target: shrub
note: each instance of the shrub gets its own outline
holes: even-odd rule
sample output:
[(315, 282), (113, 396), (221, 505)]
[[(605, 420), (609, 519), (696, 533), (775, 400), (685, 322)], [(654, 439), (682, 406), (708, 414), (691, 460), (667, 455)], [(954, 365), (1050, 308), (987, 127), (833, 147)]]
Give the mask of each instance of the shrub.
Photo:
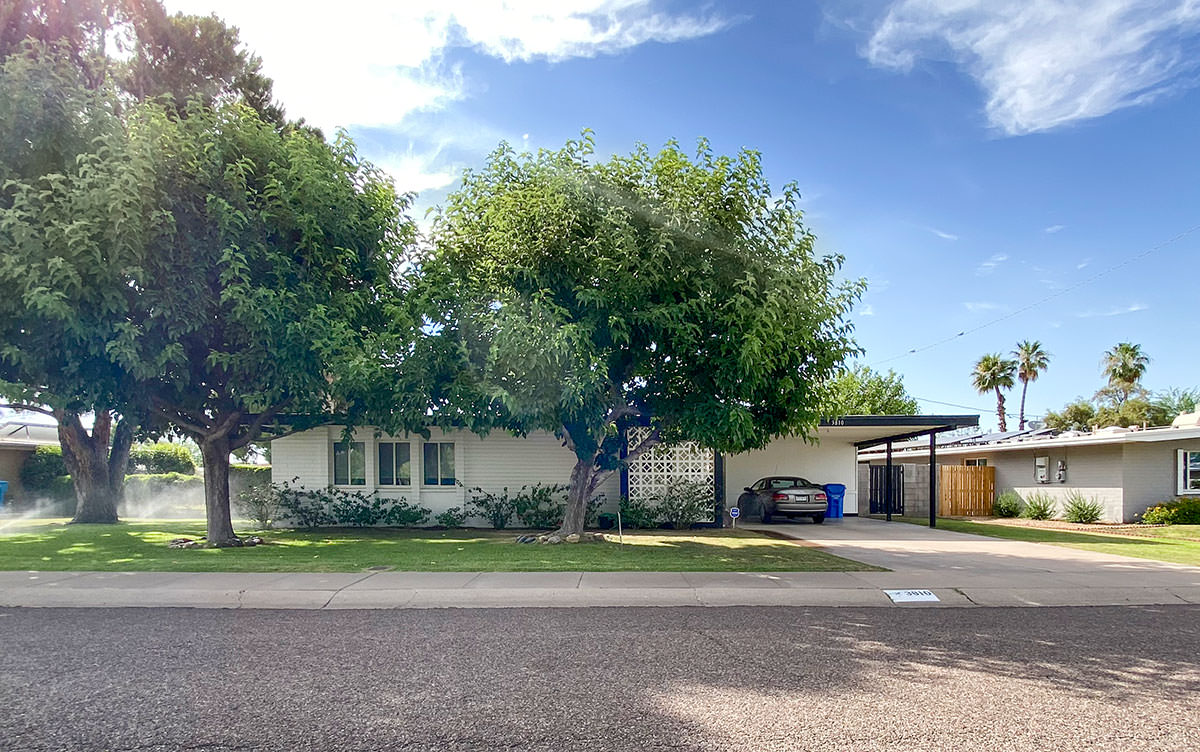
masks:
[(271, 467), (267, 465), (260, 465), (236, 463), (230, 465), (230, 474), (229, 478), (231, 495), (237, 496), (255, 487), (267, 486), (271, 485)]
[(468, 515), (463, 508), (455, 506), (450, 508), (439, 514), (434, 519), (437, 524), (447, 528), (461, 528), (465, 525)]
[(713, 511), (714, 499), (713, 488), (708, 484), (686, 481), (674, 485), (656, 498), (658, 514), (675, 529), (687, 529), (696, 521), (710, 517)]
[(1068, 496), (1064, 508), (1064, 518), (1072, 523), (1089, 524), (1098, 521), (1103, 515), (1104, 509), (1102, 504), (1096, 499), (1083, 496), (1079, 491), (1072, 491)]
[(23, 487), (30, 491), (49, 491), (56, 486), (56, 479), (68, 475), (60, 446), (48, 445), (37, 447), (31, 455), (27, 457), (20, 470), (20, 478)]
[(656, 527), (660, 518), (658, 509), (651, 503), (631, 499), (626, 496), (622, 496), (619, 503), (621, 523), (624, 528), (651, 528)]
[(404, 527), (419, 525), (429, 520), (431, 510), (408, 503), (405, 498), (395, 499), (380, 497), (377, 492), (366, 494), (334, 487), (316, 490), (293, 487), (288, 481), (274, 486), (279, 500), (279, 506), (301, 527), (316, 527), (334, 525), (353, 527), (365, 527), (382, 525)]
[(616, 528), (617, 522), (617, 516), (612, 513), (600, 513), (597, 520), (599, 529), (604, 530), (610, 530)]
[(132, 474), (125, 477), (124, 500), (120, 510), (122, 515), (132, 517), (154, 518), (192, 516), (204, 505), (204, 481), (200, 476), (178, 473), (158, 474)]
[(1143, 522), (1149, 524), (1200, 524), (1200, 498), (1184, 497), (1157, 505), (1146, 510), (1142, 517)]
[(322, 492), (293, 486), (291, 482), (286, 481), (274, 486), (279, 495), (279, 506), (298, 527), (311, 528), (334, 524), (334, 519), (327, 508), (327, 496)]
[(567, 489), (567, 485), (555, 484), (548, 485), (536, 484), (531, 487), (523, 485), (520, 491), (512, 497), (513, 512), (525, 527), (549, 529), (558, 527), (563, 522), (566, 503), (562, 495)]
[(270, 529), (283, 510), (279, 490), (268, 483), (267, 485), (254, 485), (243, 491), (237, 497), (237, 507), (242, 514), (256, 522), (260, 529)]
[(492, 525), (495, 530), (504, 529), (508, 524), (515, 511), (513, 500), (509, 495), (507, 487), (503, 488), (502, 492), (498, 494), (489, 492), (477, 487), (469, 490), (472, 495), (468, 505), (469, 515), (486, 518)]
[(1024, 505), (1019, 494), (1014, 491), (1008, 491), (1001, 494), (995, 501), (993, 507), (993, 512), (997, 517), (1006, 518), (1011, 518), (1018, 517), (1021, 513)]
[(1026, 499), (1026, 505), (1022, 514), (1026, 518), (1034, 520), (1046, 520), (1054, 518), (1056, 511), (1056, 504), (1052, 497), (1043, 492), (1035, 492)]
[(158, 474), (177, 473), (187, 475), (196, 475), (196, 464), (190, 451), (179, 443), (159, 442), (154, 444), (142, 445), (133, 448), (130, 453), (130, 469), (139, 474)]

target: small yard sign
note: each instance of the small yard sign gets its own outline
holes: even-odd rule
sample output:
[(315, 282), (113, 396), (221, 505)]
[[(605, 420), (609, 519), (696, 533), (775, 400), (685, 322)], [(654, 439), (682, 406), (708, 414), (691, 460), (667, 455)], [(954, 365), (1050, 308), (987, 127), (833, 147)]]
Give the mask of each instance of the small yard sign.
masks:
[(733, 521), (732, 526), (736, 529), (736, 521), (740, 514), (740, 510), (738, 506), (734, 506), (729, 509), (729, 515)]
[(909, 602), (940, 602), (940, 600), (932, 591), (925, 589), (909, 589), (905, 590), (883, 590), (894, 603)]

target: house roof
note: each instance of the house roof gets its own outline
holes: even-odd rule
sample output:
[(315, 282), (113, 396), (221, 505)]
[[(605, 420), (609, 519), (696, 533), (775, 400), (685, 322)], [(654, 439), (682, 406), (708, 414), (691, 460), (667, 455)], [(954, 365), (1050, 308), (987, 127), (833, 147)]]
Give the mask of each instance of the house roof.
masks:
[[(1192, 440), (1200, 439), (1200, 426), (1166, 427), (1142, 429), (1112, 428), (1101, 429), (1090, 433), (1068, 432), (1056, 435), (1047, 435), (1044, 431), (1026, 432), (1014, 437), (983, 443), (977, 442), (938, 447), (938, 453), (948, 455), (977, 455), (985, 453), (1063, 447), (1077, 447)], [(928, 455), (928, 447), (917, 444), (910, 444), (902, 448), (894, 447), (893, 456), (919, 457)], [(884, 452), (877, 449), (859, 452), (860, 461), (884, 456)]]
[(902, 441), (913, 437), (950, 431), (962, 428), (978, 426), (979, 415), (859, 415), (823, 420), (816, 434), (821, 437), (830, 437), (853, 443), (860, 449), (889, 441)]

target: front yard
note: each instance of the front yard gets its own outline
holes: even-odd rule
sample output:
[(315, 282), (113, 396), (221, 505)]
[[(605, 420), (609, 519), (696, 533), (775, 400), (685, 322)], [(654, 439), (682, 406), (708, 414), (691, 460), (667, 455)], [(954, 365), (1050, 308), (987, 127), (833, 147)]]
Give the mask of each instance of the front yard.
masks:
[[(1132, 532), (1126, 529), (1119, 533), (1087, 532), (1077, 532), (1017, 525), (986, 518), (974, 519), (939, 518), (936, 525), (940, 529), (1017, 540), (1045, 543), (1099, 552), (1196, 566), (1200, 566), (1200, 525), (1176, 525), (1139, 528)], [(928, 525), (927, 518), (904, 517), (902, 521), (915, 524)]]
[(834, 556), (819, 549), (740, 530), (656, 531), (625, 533), (623, 546), (615, 542), (548, 545), (512, 543), (516, 532), (483, 530), (324, 529), (315, 531), (272, 530), (259, 532), (268, 545), (238, 549), (169, 549), (166, 545), (172, 538), (204, 536), (204, 527), (201, 521), (135, 521), (112, 525), (67, 525), (62, 521), (35, 520), (11, 525), (0, 536), (0, 570), (307, 572), (356, 572), (372, 567), (387, 567), (399, 571), (878, 571), (874, 567)]

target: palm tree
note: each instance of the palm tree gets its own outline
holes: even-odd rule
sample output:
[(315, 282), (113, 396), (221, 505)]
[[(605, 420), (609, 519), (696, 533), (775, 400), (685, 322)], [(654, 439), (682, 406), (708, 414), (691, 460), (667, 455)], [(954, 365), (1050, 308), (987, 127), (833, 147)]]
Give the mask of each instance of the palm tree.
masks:
[(1016, 356), (1017, 366), (1017, 375), (1022, 384), (1022, 390), (1019, 414), (1019, 430), (1024, 430), (1026, 422), (1025, 417), (1026, 394), (1029, 383), (1036, 380), (1043, 371), (1047, 370), (1050, 356), (1042, 347), (1040, 341), (1021, 341), (1012, 354)]
[(1005, 409), (1005, 400), (1002, 389), (1009, 389), (1013, 387), (1017, 368), (1017, 362), (1013, 360), (1006, 360), (999, 352), (982, 356), (976, 364), (973, 374), (973, 385), (981, 395), (994, 390), (997, 398), (997, 412), (1000, 432), (1007, 432), (1007, 427)]
[(1149, 357), (1143, 353), (1140, 345), (1127, 342), (1121, 342), (1105, 353), (1102, 361), (1103, 373), (1108, 379), (1108, 385), (1118, 405), (1122, 404), (1139, 388), (1141, 379), (1150, 361)]

